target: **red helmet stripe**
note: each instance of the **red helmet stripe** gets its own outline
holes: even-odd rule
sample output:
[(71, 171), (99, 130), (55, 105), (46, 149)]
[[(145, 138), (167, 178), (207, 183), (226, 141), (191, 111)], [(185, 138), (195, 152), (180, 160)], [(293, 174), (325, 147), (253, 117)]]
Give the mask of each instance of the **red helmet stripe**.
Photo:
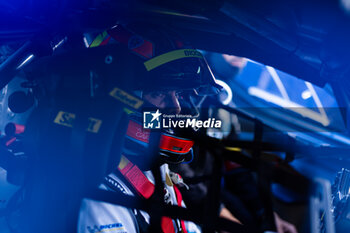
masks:
[(111, 38), (111, 36), (109, 36), (103, 40), (100, 44), (99, 46), (105, 45), (108, 44), (108, 43)]
[(150, 41), (146, 40), (142, 37), (135, 34), (127, 30), (121, 26), (119, 25), (118, 25), (108, 30), (107, 29), (108, 34), (113, 37), (116, 41), (126, 46), (132, 51), (146, 59), (153, 57), (153, 45)]

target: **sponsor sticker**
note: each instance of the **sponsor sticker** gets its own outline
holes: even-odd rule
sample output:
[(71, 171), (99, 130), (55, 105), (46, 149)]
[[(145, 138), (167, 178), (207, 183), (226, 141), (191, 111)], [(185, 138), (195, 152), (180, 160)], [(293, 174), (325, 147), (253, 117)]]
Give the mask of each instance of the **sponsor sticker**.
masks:
[(143, 101), (137, 98), (130, 94), (119, 88), (116, 87), (108, 94), (113, 97), (119, 101), (125, 104), (134, 108), (135, 109), (139, 109), (143, 103)]
[(69, 127), (73, 127), (73, 123), (75, 118), (76, 117), (74, 113), (65, 112), (63, 111), (59, 111), (54, 121), (57, 124)]
[(109, 232), (111, 231), (121, 233), (128, 233), (125, 230), (125, 228), (122, 223), (111, 223), (113, 224), (97, 225), (91, 226), (87, 226), (87, 231), (88, 229), (89, 233), (94, 233)]
[(145, 66), (147, 71), (149, 71), (158, 67), (169, 62), (179, 59), (188, 57), (203, 58), (203, 56), (198, 50), (192, 49), (178, 49), (180, 50), (176, 50), (166, 53), (162, 54), (151, 59), (145, 62), (144, 63)]
[(89, 123), (87, 129), (88, 132), (98, 133), (100, 128), (102, 124), (102, 120), (100, 120), (95, 118), (89, 117), (88, 119)]
[[(64, 126), (72, 128), (73, 127), (76, 116), (76, 114), (68, 112), (60, 111), (59, 111), (54, 120), (54, 123)], [(102, 124), (102, 120), (96, 118), (90, 117), (88, 119), (88, 124), (86, 128), (86, 131), (94, 133), (98, 133)]]

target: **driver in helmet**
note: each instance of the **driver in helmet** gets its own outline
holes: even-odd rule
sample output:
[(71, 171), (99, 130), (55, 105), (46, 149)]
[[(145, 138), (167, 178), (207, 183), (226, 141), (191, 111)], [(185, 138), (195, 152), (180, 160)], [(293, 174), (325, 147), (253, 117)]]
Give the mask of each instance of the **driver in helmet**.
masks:
[[(182, 108), (192, 109), (190, 95), (195, 94), (215, 94), (219, 91), (220, 87), (216, 82), (205, 60), (199, 51), (193, 49), (174, 37), (169, 31), (130, 25), (126, 28), (120, 24), (98, 35), (90, 44), (90, 47), (102, 46), (106, 44), (115, 42), (128, 49), (127, 53), (132, 53), (136, 60), (145, 64), (142, 69), (135, 69), (135, 81), (134, 94), (143, 100), (145, 107), (152, 107), (158, 109), (167, 114), (178, 114), (184, 110)], [(128, 111), (129, 122), (127, 127), (121, 159), (116, 169), (107, 176), (100, 188), (147, 199), (151, 197), (154, 191), (154, 177), (150, 169), (153, 161), (159, 161), (156, 157), (150, 158), (145, 156), (151, 131), (142, 128), (142, 113), (134, 111)], [(150, 218), (148, 214), (142, 211), (129, 209), (124, 207), (103, 202), (83, 199), (79, 216), (78, 233), (93, 233), (106, 231), (115, 232), (147, 232)], [(161, 177), (164, 184), (164, 203), (186, 207), (178, 187), (185, 185), (179, 175), (169, 170), (168, 163), (179, 163), (192, 158), (192, 151), (193, 141), (176, 136), (170, 131), (161, 135), (159, 148)], [(177, 232), (200, 232), (200, 227), (191, 222), (165, 217), (161, 218), (161, 228), (164, 233)]]

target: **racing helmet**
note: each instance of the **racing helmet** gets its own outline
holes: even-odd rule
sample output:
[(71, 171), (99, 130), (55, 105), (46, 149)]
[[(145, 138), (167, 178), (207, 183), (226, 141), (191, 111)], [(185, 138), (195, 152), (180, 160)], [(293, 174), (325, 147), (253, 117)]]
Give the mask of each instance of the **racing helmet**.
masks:
[[(177, 90), (189, 91), (194, 90), (196, 95), (204, 95), (217, 94), (222, 87), (216, 83), (215, 78), (205, 58), (200, 51), (196, 50), (190, 45), (182, 40), (179, 35), (168, 29), (153, 25), (148, 25), (135, 23), (124, 26), (119, 24), (99, 34), (89, 45), (90, 48), (116, 43), (128, 49), (133, 55), (134, 63), (131, 63), (134, 67), (124, 67), (128, 69), (136, 69), (133, 78), (134, 84), (131, 88), (135, 90), (146, 91)], [(135, 65), (136, 64), (141, 64), (141, 66)]]
[[(133, 67), (124, 67), (128, 69), (135, 69), (134, 77), (129, 77), (134, 79), (132, 90), (141, 98), (144, 91), (153, 92), (166, 91), (173, 90), (180, 91), (185, 95), (189, 95), (193, 94), (203, 96), (216, 94), (220, 91), (221, 86), (217, 84), (213, 75), (204, 57), (201, 52), (193, 48), (179, 37), (176, 33), (158, 26), (140, 24), (136, 24), (125, 26), (119, 24), (101, 33), (90, 42), (90, 47), (102, 46), (115, 43), (127, 48), (129, 53), (133, 54)], [(142, 120), (142, 114), (135, 111), (129, 115), (129, 121), (125, 138), (123, 152), (131, 161), (145, 169), (145, 166), (148, 162), (149, 158), (142, 159), (142, 155), (147, 148), (149, 142), (150, 130), (143, 129)], [(167, 132), (163, 132), (160, 138), (159, 149), (160, 159), (168, 163), (178, 163), (191, 161), (193, 157), (193, 141), (180, 136), (173, 130), (168, 130)], [(180, 96), (179, 100), (182, 107), (190, 108), (193, 107)], [(147, 107), (152, 106), (148, 103)]]

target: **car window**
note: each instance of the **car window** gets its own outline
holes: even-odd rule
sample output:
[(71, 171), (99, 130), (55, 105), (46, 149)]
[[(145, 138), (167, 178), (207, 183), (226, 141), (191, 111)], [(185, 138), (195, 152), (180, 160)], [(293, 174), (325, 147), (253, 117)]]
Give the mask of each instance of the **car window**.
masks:
[[(256, 62), (251, 60), (247, 60), (245, 67), (235, 76), (235, 84), (239, 85), (245, 89), (248, 95), (252, 96), (256, 99), (263, 100), (250, 103), (256, 107), (265, 107), (269, 106), (284, 109), (296, 113), (302, 118), (309, 119), (322, 126), (339, 129), (343, 129), (344, 125), (340, 110), (331, 88), (327, 85), (324, 87), (320, 87), (288, 74), (268, 66)], [(232, 89), (236, 88), (232, 85), (231, 85)]]

